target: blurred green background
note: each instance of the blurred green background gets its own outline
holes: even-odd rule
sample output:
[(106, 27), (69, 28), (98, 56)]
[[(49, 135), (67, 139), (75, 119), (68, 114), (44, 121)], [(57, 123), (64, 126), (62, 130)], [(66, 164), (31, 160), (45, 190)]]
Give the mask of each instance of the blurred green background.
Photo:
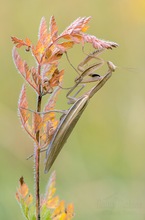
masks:
[[(11, 54), (12, 46), (10, 36), (16, 36), (24, 39), (28, 37), (35, 43), (37, 39), (38, 29), (41, 17), (44, 15), (48, 23), (51, 15), (55, 16), (59, 29), (60, 33), (74, 20), (80, 16), (92, 16), (88, 33), (95, 35), (99, 38), (117, 42), (120, 46), (119, 48), (106, 52), (103, 57), (107, 60), (113, 61), (118, 67), (112, 78), (99, 93), (94, 96), (81, 118), (51, 170), (56, 170), (57, 178), (57, 194), (68, 203), (73, 201), (75, 208), (75, 219), (80, 220), (96, 219), (99, 220), (137, 220), (145, 220), (145, 125), (145, 17), (145, 0), (105, 0), (91, 0), (87, 1), (79, 0), (68, 1), (68, 0), (59, 1), (41, 0), (26, 0), (12, 1), (6, 0), (1, 2), (0, 25), (1, 29), (0, 42), (0, 51), (1, 84), (0, 119), (1, 123), (0, 130), (0, 212), (0, 220), (19, 219), (23, 219), (19, 208), (15, 198), (15, 193), (18, 183), (19, 178), (23, 175), (31, 191), (34, 192), (33, 179), (33, 159), (26, 161), (26, 157), (32, 153), (33, 149), (33, 143), (27, 135), (22, 129), (17, 114), (17, 105), (19, 94), (23, 80), (17, 72), (13, 63)], [(70, 53), (71, 61), (75, 66), (82, 60), (82, 52), (80, 48), (76, 47)], [(44, 193), (49, 176), (43, 173), (44, 167), (42, 160), (41, 175), (41, 192)], [(67, 65), (66, 77), (65, 79), (66, 85), (70, 80), (73, 70)], [(34, 103), (36, 94), (30, 93), (29, 100)], [(66, 102), (65, 98), (62, 98), (62, 105)], [(66, 63), (61, 63), (62, 66)]]

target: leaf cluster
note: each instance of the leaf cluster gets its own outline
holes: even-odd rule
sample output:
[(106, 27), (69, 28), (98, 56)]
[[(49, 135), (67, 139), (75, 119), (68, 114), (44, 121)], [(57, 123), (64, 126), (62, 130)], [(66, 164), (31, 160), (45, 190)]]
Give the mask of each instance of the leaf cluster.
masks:
[[(41, 196), (40, 208), (41, 212), (41, 219), (44, 220), (70, 220), (73, 218), (74, 214), (74, 209), (73, 204), (69, 204), (66, 206), (65, 207), (65, 203), (62, 199), (61, 201), (58, 196), (55, 196), (56, 189), (55, 184), (56, 186), (56, 176), (55, 172), (53, 172), (50, 177), (49, 180), (46, 190), (45, 194)], [(25, 182), (23, 177), (21, 177), (19, 181), (19, 186), (16, 193), (16, 198), (26, 219), (31, 220), (36, 220), (35, 211), (35, 206), (32, 194), (29, 191), (29, 189), (26, 183)]]

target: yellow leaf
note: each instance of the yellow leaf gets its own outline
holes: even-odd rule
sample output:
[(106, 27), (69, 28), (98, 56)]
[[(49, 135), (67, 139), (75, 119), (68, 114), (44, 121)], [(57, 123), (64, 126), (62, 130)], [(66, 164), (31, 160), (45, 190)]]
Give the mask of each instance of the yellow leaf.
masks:
[(26, 205), (28, 206), (33, 202), (33, 198), (32, 194), (29, 194), (25, 201)]

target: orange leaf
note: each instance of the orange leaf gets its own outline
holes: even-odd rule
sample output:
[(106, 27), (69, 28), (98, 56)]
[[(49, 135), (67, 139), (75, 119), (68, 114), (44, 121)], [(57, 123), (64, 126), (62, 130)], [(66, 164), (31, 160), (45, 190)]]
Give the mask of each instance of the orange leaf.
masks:
[[(57, 207), (53, 212), (51, 217), (52, 217), (53, 220), (57, 220), (58, 219), (59, 220), (63, 213), (64, 215), (65, 211), (65, 204), (63, 200), (61, 201), (60, 201), (59, 205)], [(66, 217), (66, 214), (65, 215)]]
[(27, 38), (25, 39), (26, 45), (30, 47), (32, 43), (31, 42), (29, 38)]
[(16, 199), (19, 200), (17, 201), (23, 205), (24, 203), (26, 206), (27, 207), (31, 204), (33, 200), (33, 196), (30, 194), (29, 193), (29, 189), (25, 182), (24, 183), (24, 179), (22, 176), (19, 181), (19, 188), (17, 190), (16, 195)]
[(67, 207), (66, 211), (67, 215), (67, 220), (71, 220), (74, 216), (74, 208), (73, 204), (69, 204)]
[(19, 39), (15, 37), (11, 37), (11, 38), (13, 42), (16, 46), (18, 48), (23, 47), (21, 46), (26, 46), (28, 47), (27, 51), (31, 46), (31, 42), (29, 38), (25, 38), (27, 39), (25, 41), (21, 39)]
[(28, 207), (33, 201), (33, 197), (32, 194), (29, 194), (26, 199), (25, 202)]
[(49, 81), (50, 85), (52, 88), (59, 85), (62, 80), (62, 78), (64, 75), (64, 70), (58, 71), (60, 70), (56, 69), (53, 74), (51, 79)]
[(43, 63), (44, 64), (45, 62), (45, 64), (50, 62), (50, 58), (52, 54), (52, 52), (50, 48), (47, 48), (44, 53), (43, 56), (42, 64)]
[(49, 116), (44, 118), (43, 121), (42, 128), (43, 126), (43, 131), (41, 133), (41, 137), (40, 135), (41, 141), (41, 145), (44, 146), (48, 145), (50, 141), (51, 140), (56, 128), (58, 125), (58, 120), (50, 118), (50, 116), (51, 112), (50, 114), (46, 114), (46, 115), (50, 115)]
[(83, 43), (84, 41), (84, 39), (82, 35), (78, 34), (73, 34), (71, 37), (71, 38), (74, 42), (78, 44), (79, 43)]
[(42, 72), (43, 76), (43, 77), (47, 77), (53, 74), (54, 71), (56, 70), (57, 66), (56, 64), (51, 64), (53, 65), (48, 64), (47, 66), (46, 64), (43, 70), (43, 74)]
[(59, 202), (59, 197), (57, 196), (53, 198), (48, 200), (46, 203), (46, 206), (50, 209), (55, 209), (57, 206)]
[(33, 129), (35, 133), (36, 134), (42, 127), (42, 119), (40, 115), (41, 114), (35, 113), (33, 113)]
[(19, 195), (20, 194), (22, 198), (24, 198), (28, 195), (28, 191), (29, 191), (28, 187), (24, 181), (24, 179), (22, 176), (19, 181), (20, 182), (20, 186), (18, 190)]
[(64, 52), (73, 47), (74, 43), (73, 41), (67, 41), (69, 42), (64, 42), (60, 44), (57, 44), (57, 47), (63, 52)]
[(44, 55), (43, 53), (43, 58), (41, 64), (50, 64), (48, 65), (53, 64), (58, 65), (58, 61), (61, 57), (63, 54), (58, 48), (55, 47), (57, 46), (52, 46), (54, 47), (48, 48), (46, 49)]

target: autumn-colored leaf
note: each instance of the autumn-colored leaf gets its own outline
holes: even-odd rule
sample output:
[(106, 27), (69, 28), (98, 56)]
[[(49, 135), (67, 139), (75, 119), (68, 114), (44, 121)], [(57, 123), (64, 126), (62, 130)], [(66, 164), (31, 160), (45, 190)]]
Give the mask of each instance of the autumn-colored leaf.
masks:
[(50, 32), (51, 39), (53, 42), (57, 39), (58, 35), (58, 30), (54, 16), (52, 16), (50, 20), (49, 28), (49, 32)]
[(52, 52), (50, 48), (48, 48), (44, 51), (43, 56), (41, 62), (41, 64), (45, 64), (49, 63), (50, 66), (50, 57), (52, 56)]
[(54, 195), (56, 191), (56, 186), (55, 188), (56, 180), (56, 176), (55, 172), (53, 172), (50, 177), (49, 180), (46, 190), (46, 193), (44, 198), (43, 203), (44, 204), (49, 208), (51, 209), (55, 209), (57, 206), (59, 202), (59, 200), (58, 196), (53, 197), (55, 196)]
[(50, 85), (52, 88), (59, 85), (61, 81), (64, 74), (64, 70), (58, 71), (60, 70), (56, 69), (53, 74), (51, 79), (49, 81)]
[(28, 102), (26, 96), (26, 89), (24, 85), (23, 86), (20, 94), (19, 101), (19, 105), (18, 103), (19, 110), (21, 114), (21, 118), (24, 124), (29, 120), (30, 114), (27, 109), (28, 109)]
[(66, 207), (67, 220), (71, 220), (74, 216), (74, 205), (72, 204), (68, 204), (67, 209)]
[[(51, 75), (48, 79), (48, 77), (44, 77), (42, 80), (42, 93), (43, 95), (48, 93), (52, 93), (53, 92), (53, 88), (59, 85), (61, 82), (63, 78), (64, 74), (64, 70), (59, 71), (57, 68), (52, 65), (52, 70), (50, 67), (50, 71), (52, 71), (54, 67), (54, 71), (52, 75), (52, 77)], [(49, 71), (48, 72), (49, 74)]]
[(77, 44), (82, 43), (83, 46), (84, 44), (84, 39), (82, 35), (77, 34), (73, 34), (71, 37), (72, 40)]
[(24, 198), (28, 195), (28, 191), (29, 191), (28, 187), (24, 181), (24, 179), (22, 176), (19, 181), (20, 182), (20, 186), (17, 192), (19, 193), (17, 194), (20, 194), (22, 198)]
[(51, 216), (52, 218), (52, 220), (71, 220), (74, 216), (74, 209), (73, 204), (70, 204), (66, 207), (68, 208), (65, 208), (65, 204), (64, 201), (60, 201), (59, 205), (57, 207), (53, 212)]
[(57, 67), (57, 65), (55, 64), (51, 64), (53, 65), (47, 64), (49, 65), (45, 65), (45, 67), (43, 69), (42, 76), (45, 77), (49, 77), (53, 74)]
[(51, 38), (50, 40), (50, 35), (47, 30), (47, 26), (46, 21), (44, 17), (43, 16), (40, 23), (38, 37), (40, 42), (45, 46), (43, 47), (47, 47), (50, 42)]
[(51, 217), (52, 217), (53, 220), (59, 220), (60, 219), (62, 214), (63, 214), (64, 212), (66, 217), (65, 208), (65, 204), (63, 200), (61, 201), (60, 201), (59, 205), (57, 207), (53, 212)]
[(14, 62), (16, 67), (21, 75), (22, 76), (23, 76), (28, 83), (35, 89), (37, 93), (39, 93), (38, 88), (38, 86), (31, 77), (32, 77), (32, 73), (34, 73), (34, 69), (36, 73), (36, 70), (33, 66), (30, 70), (29, 68), (26, 62), (27, 61), (23, 61), (17, 51), (16, 48), (13, 48), (13, 52), (12, 53)]
[(67, 41), (69, 42), (65, 42), (58, 44), (57, 45), (57, 46), (63, 53), (69, 49), (73, 47), (74, 43), (73, 41)]
[(48, 49), (50, 54), (52, 52), (50, 51), (48, 46), (51, 42), (51, 37), (49, 32), (48, 34), (46, 21), (44, 17), (42, 17), (39, 28), (38, 37), (38, 41), (35, 47), (33, 45), (32, 50), (32, 52), (34, 56), (38, 63), (40, 63), (41, 59), (44, 55), (44, 53), (48, 53), (48, 51), (47, 51)]
[(17, 190), (16, 194), (16, 198), (18, 201), (18, 202), (23, 204), (23, 203), (28, 206), (32, 203), (33, 199), (33, 197), (30, 193), (29, 195), (29, 189), (27, 185), (24, 181), (24, 179), (22, 176), (19, 181), (19, 188)]
[(74, 22), (72, 22), (70, 26), (65, 29), (65, 31), (59, 36), (62, 36), (66, 34), (72, 35), (75, 34), (80, 34), (82, 32), (86, 31), (88, 27), (88, 25), (87, 25), (91, 18), (91, 17), (82, 17), (77, 18)]
[[(44, 144), (48, 144), (50, 141), (58, 125), (58, 120), (56, 118), (56, 113), (54, 112), (53, 111), (55, 109), (55, 105), (60, 89), (58, 86), (54, 91), (52, 95), (46, 104), (44, 108), (43, 112), (47, 112), (44, 114), (43, 113), (42, 121), (43, 121), (42, 125), (43, 129), (43, 131), (41, 135), (41, 142), (42, 140)], [(47, 113), (48, 111), (52, 111), (52, 112)]]
[(11, 37), (11, 38), (13, 42), (16, 46), (18, 48), (22, 47), (23, 46), (27, 46), (27, 50), (29, 50), (31, 46), (31, 42), (29, 38), (25, 38), (27, 39), (25, 41), (21, 39), (19, 39), (15, 37)]
[(36, 134), (42, 127), (42, 119), (41, 115), (37, 113), (33, 113), (33, 132)]
[(44, 108), (44, 112), (51, 110), (52, 110), (56, 107), (55, 106), (59, 93), (60, 93), (60, 89), (58, 86), (54, 91), (50, 98), (49, 98), (47, 103), (46, 104)]
[(47, 64), (52, 65), (54, 64), (58, 66), (58, 61), (62, 56), (63, 55), (62, 51), (59, 51), (61, 50), (57, 48), (56, 45), (54, 45), (50, 48), (47, 48), (45, 51), (45, 52), (42, 57), (41, 61), (41, 65)]
[(112, 49), (113, 47), (117, 47), (118, 45), (118, 44), (114, 42), (104, 41), (106, 40), (101, 40), (92, 35), (86, 34), (82, 35), (84, 36), (84, 42), (89, 43), (91, 43), (94, 48), (99, 49), (103, 48), (108, 49)]
[(52, 138), (56, 128), (57, 128), (58, 124), (58, 120), (54, 119), (49, 120), (51, 119), (49, 118), (53, 116), (49, 116), (51, 115), (47, 114), (48, 115), (48, 121), (46, 116), (45, 119), (44, 117), (42, 128), (43, 126), (43, 129), (40, 135), (41, 145), (42, 147), (47, 145), (51, 142), (50, 141)]
[(29, 206), (30, 206), (30, 203), (31, 205), (33, 201), (33, 197), (32, 194), (29, 194), (25, 200), (26, 205)]
[[(34, 213), (35, 209), (32, 207), (34, 207), (33, 202), (33, 197), (31, 193), (29, 193), (29, 190), (27, 185), (24, 181), (24, 179), (22, 176), (19, 181), (19, 187), (16, 192), (16, 198), (19, 204), (20, 205), (25, 217), (27, 217), (25, 218), (29, 220), (31, 219), (36, 219), (34, 218), (35, 216), (35, 211)], [(32, 217), (33, 215), (33, 218)]]
[(49, 180), (46, 190), (46, 192), (45, 196), (47, 200), (52, 199), (52, 198), (54, 195), (56, 191), (56, 186), (55, 188), (56, 182), (56, 174), (57, 173), (53, 172), (50, 177)]
[(34, 139), (35, 139), (35, 137), (33, 133), (33, 131), (30, 125), (29, 126), (29, 122), (30, 114), (28, 108), (28, 102), (26, 96), (26, 89), (24, 85), (23, 84), (21, 91), (19, 99), (18, 107), (19, 111), (19, 114), (21, 121), (23, 127), (30, 136)]
[(45, 47), (43, 43), (39, 40), (38, 41), (35, 47), (32, 48), (32, 51), (36, 59), (37, 58), (39, 61), (39, 63), (42, 55), (45, 51)]

